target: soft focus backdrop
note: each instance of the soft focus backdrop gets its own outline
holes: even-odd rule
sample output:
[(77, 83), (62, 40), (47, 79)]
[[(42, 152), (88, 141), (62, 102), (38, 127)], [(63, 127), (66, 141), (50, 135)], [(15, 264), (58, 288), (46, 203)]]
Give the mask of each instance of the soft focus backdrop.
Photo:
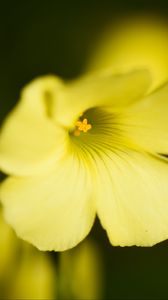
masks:
[[(168, 18), (168, 1), (137, 0), (85, 1), (78, 1), (38, 0), (20, 1), (1, 2), (0, 17), (0, 116), (2, 122), (5, 116), (18, 100), (20, 89), (27, 83), (36, 76), (53, 73), (67, 79), (75, 77), (82, 73), (100, 36), (107, 27), (126, 16), (142, 14), (156, 15), (163, 19)], [(102, 284), (102, 295), (99, 291), (99, 298), (104, 299), (168, 299), (168, 240), (151, 248), (127, 247), (123, 248), (110, 246), (105, 233), (97, 221), (89, 237), (94, 244), (95, 256), (91, 249), (93, 257), (97, 257), (98, 263), (93, 262), (92, 256), (79, 256), (81, 269), (84, 264), (87, 269), (84, 273), (88, 280), (86, 286), (90, 289), (89, 281), (92, 287), (95, 283), (94, 278), (100, 272), (96, 279), (100, 288)], [(71, 271), (74, 267), (73, 262), (78, 255), (73, 251), (73, 258), (68, 259), (68, 251), (63, 259), (58, 253), (49, 253), (50, 259), (54, 268), (59, 269), (56, 282), (57, 287), (53, 299), (58, 295), (59, 299), (86, 299), (84, 295), (85, 284), (83, 290), (76, 287), (86, 283), (86, 278), (78, 282), (80, 276), (75, 275), (75, 288), (69, 288), (71, 275)], [(90, 297), (97, 299), (96, 292), (90, 291)], [(0, 298), (4, 298), (0, 283)], [(32, 275), (28, 274), (27, 281), (29, 282)], [(8, 270), (12, 269), (13, 265), (9, 263)], [(79, 273), (77, 265), (75, 274)], [(5, 280), (9, 281), (9, 273)], [(96, 272), (90, 272), (97, 267)]]

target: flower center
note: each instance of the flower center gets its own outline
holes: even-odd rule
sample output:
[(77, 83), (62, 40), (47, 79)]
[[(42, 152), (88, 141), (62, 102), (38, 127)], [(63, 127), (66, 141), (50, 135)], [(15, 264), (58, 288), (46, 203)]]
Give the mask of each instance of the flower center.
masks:
[(74, 135), (77, 136), (78, 136), (82, 133), (80, 132), (88, 133), (86, 132), (92, 128), (92, 125), (88, 123), (87, 117), (86, 119), (85, 117), (82, 121), (78, 120), (80, 121), (77, 121), (75, 125), (76, 125), (76, 130), (74, 131)]
[(124, 134), (125, 132), (125, 125), (123, 124), (122, 115), (112, 111), (109, 107), (95, 107), (84, 111), (82, 115), (78, 117), (77, 121), (74, 123), (74, 127), (69, 131), (70, 141), (73, 143), (70, 145), (75, 146), (75, 151), (78, 151), (79, 149), (85, 159), (88, 152), (91, 160), (98, 156), (102, 155), (102, 153), (108, 156), (113, 152), (114, 154), (118, 150), (123, 149), (123, 147), (130, 147), (130, 143)]

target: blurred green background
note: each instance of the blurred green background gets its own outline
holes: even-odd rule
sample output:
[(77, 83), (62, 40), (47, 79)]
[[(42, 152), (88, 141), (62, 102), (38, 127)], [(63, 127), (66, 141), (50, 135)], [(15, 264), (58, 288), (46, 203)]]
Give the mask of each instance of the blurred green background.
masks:
[[(54, 73), (64, 78), (72, 78), (79, 75), (84, 68), (90, 53), (93, 48), (96, 41), (108, 23), (122, 16), (132, 13), (148, 12), (160, 15), (164, 18), (168, 17), (168, 1), (137, 0), (131, 1), (126, 0), (106, 1), (73, 1), (42, 0), (16, 1), (10, 1), (2, 2), (0, 12), (0, 43), (0, 111), (1, 123), (5, 116), (15, 104), (18, 99), (20, 90), (25, 84), (35, 77), (41, 75)], [(100, 251), (103, 263), (104, 288), (103, 299), (168, 299), (168, 240), (151, 248), (125, 247), (126, 248), (112, 247), (109, 243), (105, 233), (97, 221), (90, 235), (96, 241)], [(52, 258), (54, 263), (57, 254), (52, 253)]]

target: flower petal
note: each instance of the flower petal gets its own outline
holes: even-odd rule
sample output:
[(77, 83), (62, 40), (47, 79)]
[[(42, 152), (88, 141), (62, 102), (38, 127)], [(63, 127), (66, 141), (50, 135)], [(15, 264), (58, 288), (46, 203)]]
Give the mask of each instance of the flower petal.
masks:
[(0, 140), (0, 168), (5, 172), (18, 175), (24, 175), (42, 172), (48, 165), (50, 166), (59, 158), (63, 155), (65, 148), (66, 135), (63, 129), (59, 128), (47, 114), (47, 110), (45, 104), (45, 96), (44, 91), (50, 92), (55, 98), (57, 94), (58, 84), (57, 79), (48, 77), (35, 81), (24, 89), (21, 100), (11, 114), (7, 118), (2, 129)]
[(168, 83), (146, 98), (141, 101), (136, 103), (131, 107), (127, 109), (127, 113), (124, 112), (126, 118), (122, 120), (126, 125), (124, 129), (124, 135), (127, 136), (137, 144), (144, 148), (146, 151), (155, 153), (168, 154)]
[(28, 241), (41, 250), (53, 250), (60, 251), (65, 250), (74, 246), (82, 240), (89, 232), (93, 223), (95, 215), (95, 210), (91, 196), (91, 183), (81, 162), (77, 160), (74, 156), (70, 156), (60, 162), (60, 165), (55, 170), (43, 176), (24, 178), (11, 177), (2, 183), (1, 192), (1, 199), (4, 206), (6, 219), (12, 226), (20, 237)]
[(112, 26), (104, 35), (96, 46), (90, 61), (90, 65), (87, 69), (94, 70), (100, 70), (106, 68), (112, 67), (113, 73), (124, 72), (137, 68), (146, 68), (150, 70), (153, 78), (153, 82), (150, 88), (155, 88), (161, 84), (168, 80), (168, 57), (167, 53), (168, 43), (168, 28), (167, 23), (157, 17), (145, 16), (130, 16), (124, 20), (123, 18), (117, 23)]
[(96, 194), (98, 215), (104, 228), (106, 229), (110, 240), (113, 245), (128, 246), (136, 245), (139, 246), (150, 246), (155, 244), (168, 238), (168, 165), (164, 161), (155, 159), (151, 156), (145, 155), (131, 151), (125, 151), (114, 154), (110, 157), (104, 157), (104, 164), (99, 161), (99, 167), (101, 172), (99, 180), (96, 185)]
[(5, 295), (6, 299), (34, 299), (38, 300), (43, 299), (53, 299), (56, 290), (57, 284), (57, 280), (55, 272), (55, 267), (53, 263), (47, 255), (48, 254), (38, 251), (27, 243), (20, 243), (22, 247), (17, 253), (15, 257), (15, 264), (13, 267), (14, 273), (10, 282), (10, 287)]
[(21, 93), (21, 100), (23, 103), (25, 108), (26, 106), (30, 112), (30, 108), (36, 115), (47, 116), (54, 119), (56, 111), (58, 93), (63, 87), (63, 83), (60, 78), (57, 77), (53, 75), (48, 75), (50, 76), (43, 76), (36, 79), (32, 81), (27, 85), (23, 89)]
[(130, 73), (121, 75), (112, 75), (110, 71), (106, 71), (99, 74), (93, 74), (89, 76), (83, 77), (68, 84), (65, 88), (60, 91), (58, 100), (57, 109), (57, 117), (58, 121), (66, 126), (73, 126), (77, 118), (86, 110), (93, 107), (102, 106), (109, 106), (117, 107), (129, 105), (141, 97), (147, 90), (149, 86), (150, 80), (149, 74), (147, 70), (140, 70), (138, 71), (134, 71)]

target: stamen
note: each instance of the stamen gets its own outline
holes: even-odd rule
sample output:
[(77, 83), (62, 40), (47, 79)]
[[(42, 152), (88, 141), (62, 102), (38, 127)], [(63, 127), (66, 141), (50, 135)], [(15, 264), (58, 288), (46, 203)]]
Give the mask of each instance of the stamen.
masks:
[(79, 136), (81, 132), (84, 132), (85, 133), (92, 128), (92, 125), (90, 124), (88, 124), (88, 120), (86, 119), (87, 118), (83, 119), (83, 121), (77, 121), (76, 124), (77, 129), (74, 131), (74, 135), (77, 136)]

